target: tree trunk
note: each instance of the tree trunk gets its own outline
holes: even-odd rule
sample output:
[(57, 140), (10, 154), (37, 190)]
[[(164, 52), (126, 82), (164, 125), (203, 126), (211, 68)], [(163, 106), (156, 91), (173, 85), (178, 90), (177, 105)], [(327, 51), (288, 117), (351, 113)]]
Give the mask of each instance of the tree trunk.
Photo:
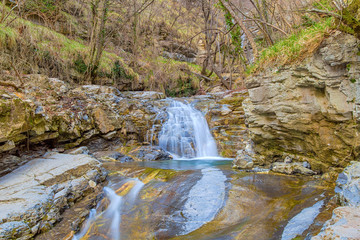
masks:
[(240, 27), (246, 36), (249, 41), (251, 46), (253, 50), (253, 54), (254, 60), (255, 62), (258, 58), (258, 50), (254, 39), (251, 33), (247, 28), (240, 17), (239, 16), (234, 10), (229, 2), (231, 1), (224, 0), (220, 0), (220, 1), (223, 5), (229, 12)]

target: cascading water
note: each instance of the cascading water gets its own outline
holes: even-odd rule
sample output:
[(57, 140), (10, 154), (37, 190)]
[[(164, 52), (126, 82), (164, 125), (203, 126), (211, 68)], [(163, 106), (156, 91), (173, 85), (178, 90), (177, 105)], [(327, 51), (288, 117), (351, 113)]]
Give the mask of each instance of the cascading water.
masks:
[(108, 225), (108, 229), (107, 234), (114, 240), (121, 240), (120, 222), (121, 224), (121, 215), (125, 213), (124, 210), (125, 205), (129, 210), (133, 206), (136, 200), (139, 193), (143, 187), (144, 183), (137, 179), (128, 179), (123, 182), (122, 186), (123, 185), (130, 182), (134, 183), (131, 189), (125, 196), (118, 196), (116, 192), (112, 188), (108, 187), (104, 187), (104, 192), (106, 197), (110, 203), (106, 210), (102, 212), (98, 211), (98, 208), (101, 208), (99, 204), (96, 209), (92, 209), (88, 218), (82, 229), (79, 233), (74, 236), (72, 240), (78, 240), (82, 238), (91, 228), (96, 222), (102, 221), (102, 219), (108, 219), (110, 224)]
[(193, 158), (218, 157), (218, 154), (216, 144), (210, 132), (207, 122), (202, 113), (191, 106), (178, 101), (173, 101), (167, 109), (168, 115), (168, 119), (163, 126), (159, 134), (159, 146), (171, 153), (175, 156), (181, 158)]

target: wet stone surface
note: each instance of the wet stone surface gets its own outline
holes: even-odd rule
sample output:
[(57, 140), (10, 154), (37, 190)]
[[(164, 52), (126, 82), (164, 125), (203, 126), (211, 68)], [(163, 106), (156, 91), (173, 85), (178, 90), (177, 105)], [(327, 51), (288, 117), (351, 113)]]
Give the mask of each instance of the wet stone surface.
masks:
[[(285, 234), (298, 235), (303, 237), (316, 235), (325, 221), (331, 217), (331, 208), (325, 207), (333, 194), (332, 187), (310, 177), (290, 176), (271, 174), (250, 173), (232, 170), (230, 161), (196, 161), (186, 160), (178, 161), (171, 161), (142, 163), (128, 163), (108, 162), (103, 165), (109, 172), (109, 182), (102, 201), (93, 211), (92, 220), (84, 224), (78, 239), (121, 239), (265, 239), (280, 239)], [(307, 216), (309, 226), (304, 229), (298, 229), (294, 223), (303, 216)], [(316, 208), (320, 214), (305, 214), (312, 208)], [(70, 233), (72, 229), (62, 229), (64, 237)], [(112, 212), (108, 209), (117, 209)]]

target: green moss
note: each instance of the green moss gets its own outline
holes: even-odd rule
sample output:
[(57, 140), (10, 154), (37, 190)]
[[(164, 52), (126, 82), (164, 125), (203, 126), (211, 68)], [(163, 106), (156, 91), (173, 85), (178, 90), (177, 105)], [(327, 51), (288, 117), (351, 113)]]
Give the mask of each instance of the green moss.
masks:
[(346, 8), (342, 10), (341, 14), (342, 18), (337, 22), (339, 22), (340, 20), (341, 24), (339, 28), (343, 31), (353, 35), (360, 39), (360, 16), (359, 12), (360, 6), (360, 0), (353, 0), (350, 5)]
[(352, 83), (356, 83), (356, 79), (350, 79), (351, 84)]

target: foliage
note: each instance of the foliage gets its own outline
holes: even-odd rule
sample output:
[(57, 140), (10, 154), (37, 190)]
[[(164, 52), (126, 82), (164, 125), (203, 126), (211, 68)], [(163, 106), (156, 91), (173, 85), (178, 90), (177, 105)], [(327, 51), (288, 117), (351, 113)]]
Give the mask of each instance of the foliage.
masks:
[(292, 34), (291, 36), (276, 43), (272, 46), (263, 50), (260, 55), (259, 61), (252, 65), (248, 67), (247, 72), (249, 74), (265, 68), (270, 65), (276, 66), (280, 66), (302, 60), (316, 49), (319, 45), (325, 36), (329, 32), (333, 25), (334, 21), (333, 17), (330, 17), (316, 23), (310, 27), (304, 29), (297, 33)]
[(132, 75), (128, 74), (120, 62), (117, 60), (116, 62), (115, 60), (114, 67), (112, 69), (112, 75), (113, 79), (123, 79), (123, 78), (131, 80), (135, 77)]
[(76, 71), (77, 71), (82, 74), (84, 74), (86, 71), (88, 67), (81, 56), (79, 54), (77, 58), (74, 62), (75, 67)]
[(224, 13), (226, 25), (229, 30), (231, 29), (230, 33), (232, 41), (232, 43), (234, 46), (234, 52), (231, 54), (236, 54), (241, 52), (243, 51), (242, 47), (242, 43), (241, 34), (242, 36), (241, 28), (237, 25), (235, 26), (233, 17), (231, 15), (227, 9), (225, 8), (221, 2), (219, 2), (218, 6)]
[[(10, 53), (16, 57), (22, 56), (26, 58), (23, 64), (23, 71), (30, 73), (33, 72), (46, 74), (50, 76), (59, 77), (70, 80), (76, 80), (80, 78), (88, 64), (86, 59), (89, 51), (89, 47), (82, 43), (71, 39), (51, 29), (20, 18), (14, 20), (10, 26), (6, 27), (0, 24), (0, 52), (5, 52), (9, 50), (17, 50)], [(137, 74), (125, 64), (121, 58), (114, 53), (104, 52), (99, 65), (99, 71), (112, 76), (112, 67), (115, 63), (122, 66), (123, 70), (129, 78), (131, 75), (133, 79), (138, 80)], [(69, 72), (69, 69), (74, 69), (76, 72)]]
[(360, 39), (360, 0), (353, 0), (349, 6), (345, 8), (341, 11), (341, 17), (340, 21), (341, 23), (340, 30), (341, 30), (348, 33), (353, 35)]

